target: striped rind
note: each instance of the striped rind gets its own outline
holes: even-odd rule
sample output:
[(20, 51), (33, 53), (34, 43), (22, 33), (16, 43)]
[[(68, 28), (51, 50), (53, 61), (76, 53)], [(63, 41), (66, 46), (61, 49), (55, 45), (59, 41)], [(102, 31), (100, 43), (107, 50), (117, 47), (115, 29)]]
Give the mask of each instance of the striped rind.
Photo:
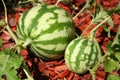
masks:
[(79, 74), (83, 74), (88, 71), (88, 69), (92, 68), (100, 58), (102, 56), (98, 53), (98, 49), (94, 42), (91, 41), (85, 38), (77, 38), (73, 40), (72, 40), (67, 47), (65, 51), (65, 62), (68, 68), (72, 71)]
[[(25, 12), (20, 18), (17, 29), (17, 34), (20, 41), (24, 42), (28, 39), (31, 39), (32, 41), (32, 43), (30, 45), (32, 51), (36, 54), (39, 54), (36, 56), (38, 56), (44, 53), (45, 55), (43, 56), (47, 56), (49, 58), (48, 54), (55, 55), (59, 55), (63, 54), (66, 47), (71, 40), (75, 38), (75, 35), (73, 22), (71, 18), (68, 13), (64, 10), (58, 7), (50, 5), (38, 5), (40, 6), (36, 6)], [(52, 58), (51, 56), (50, 58)]]

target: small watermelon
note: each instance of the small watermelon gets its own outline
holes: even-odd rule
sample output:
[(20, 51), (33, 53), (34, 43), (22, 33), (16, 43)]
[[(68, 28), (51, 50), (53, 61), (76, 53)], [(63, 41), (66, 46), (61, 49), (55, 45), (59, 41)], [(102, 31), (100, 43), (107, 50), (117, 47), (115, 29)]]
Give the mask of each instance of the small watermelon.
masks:
[(67, 47), (65, 51), (65, 62), (69, 70), (73, 71), (74, 72), (79, 74), (83, 74), (87, 72), (89, 69), (93, 68), (100, 58), (101, 56), (101, 54), (99, 54), (98, 49), (98, 48), (95, 43), (95, 42), (88, 39), (84, 37), (79, 37), (81, 38), (77, 38), (71, 41)]

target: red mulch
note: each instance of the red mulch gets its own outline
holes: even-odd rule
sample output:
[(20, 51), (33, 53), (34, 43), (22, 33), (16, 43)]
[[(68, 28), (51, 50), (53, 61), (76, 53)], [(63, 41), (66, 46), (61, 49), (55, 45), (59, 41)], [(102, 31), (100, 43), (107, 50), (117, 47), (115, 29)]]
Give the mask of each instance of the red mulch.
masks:
[[(36, 80), (59, 80), (57, 79), (62, 80), (91, 80), (91, 76), (90, 76), (89, 72), (84, 75), (79, 75), (72, 72), (68, 70), (68, 68), (66, 66), (63, 58), (59, 60), (55, 61), (47, 61), (41, 60), (34, 55), (29, 52), (29, 50), (22, 50), (21, 53), (22, 57), (23, 55), (24, 60), (28, 66), (31, 72), (31, 73), (35, 79)], [(111, 34), (112, 38), (108, 38), (107, 35), (107, 34), (103, 29), (102, 27), (97, 30), (96, 35), (97, 40), (100, 44), (104, 54), (105, 51), (106, 53), (106, 43), (110, 40), (112, 40), (115, 35), (117, 31), (118, 26), (120, 23), (120, 15), (116, 14), (115, 13), (112, 17), (112, 18), (114, 22), (114, 27), (112, 30), (109, 25), (108, 28), (110, 28), (111, 32)], [(9, 17), (9, 24), (13, 32), (16, 32), (16, 29), (19, 18), (21, 14), (22, 13), (29, 9), (32, 6), (28, 6), (24, 7), (16, 7), (14, 10), (15, 12), (9, 14), (8, 19)], [(79, 31), (83, 31), (88, 24), (90, 23), (91, 19), (90, 15), (86, 12), (85, 11), (79, 16), (74, 21), (75, 26), (78, 30)], [(1, 34), (0, 32), (0, 38), (4, 41), (2, 42), (4, 47), (5, 48), (10, 48), (15, 44), (10, 35), (5, 29)], [(118, 0), (97, 0), (98, 7), (101, 2), (103, 6), (107, 9), (114, 8), (118, 4)], [(104, 69), (102, 65), (100, 65), (100, 66), (96, 72), (96, 76), (97, 80), (105, 80), (107, 75), (104, 71)], [(74, 16), (78, 11), (73, 9), (72, 7), (67, 4), (69, 3), (63, 4), (64, 3), (59, 3), (58, 6), (59, 6), (66, 10), (69, 13), (74, 15), (71, 16)], [(73, 4), (80, 9), (81, 9), (83, 5), (84, 5), (86, 0), (71, 0), (72, 5)], [(52, 4), (56, 3), (56, 0), (46, 0), (45, 3), (48, 4)], [(95, 25), (93, 24), (89, 30), (83, 35), (85, 35), (89, 34), (89, 32)], [(24, 73), (20, 73), (23, 71), (18, 72), (23, 75), (24, 78)], [(4, 15), (0, 17), (3, 19), (4, 19)], [(1, 30), (1, 26), (0, 28)], [(1, 47), (0, 49), (1, 51)], [(8, 9), (9, 11), (9, 8)]]

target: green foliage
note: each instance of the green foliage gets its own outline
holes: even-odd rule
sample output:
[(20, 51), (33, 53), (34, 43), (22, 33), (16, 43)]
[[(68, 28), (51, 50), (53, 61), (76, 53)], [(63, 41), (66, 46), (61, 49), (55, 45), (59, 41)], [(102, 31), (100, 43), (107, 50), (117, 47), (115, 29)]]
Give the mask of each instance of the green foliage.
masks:
[(6, 49), (5, 49), (1, 51), (0, 54), (0, 80), (2, 76), (5, 75), (7, 79), (8, 80), (20, 80), (20, 79), (17, 75), (17, 70), (20, 66), (22, 62), (22, 58), (16, 54), (11, 52), (10, 50)]
[[(106, 10), (101, 6), (100, 9), (100, 11), (95, 13), (95, 16), (94, 14), (92, 21), (93, 19), (93, 23), (97, 24), (97, 23), (101, 22), (101, 21), (106, 19), (109, 15), (107, 12), (108, 11), (104, 11)], [(110, 26), (113, 27), (114, 25), (113, 20), (112, 22), (112, 18), (109, 18), (107, 21)]]
[(109, 29), (106, 25), (102, 25), (104, 29), (104, 31), (108, 33), (107, 36), (110, 37), (111, 37), (111, 33)]
[(120, 63), (120, 52), (115, 52), (114, 54), (115, 56), (118, 60)]
[[(107, 53), (105, 53), (109, 55), (105, 58), (104, 64), (104, 67), (106, 72), (113, 72), (111, 71), (120, 69), (120, 63), (119, 65), (120, 59), (120, 28), (119, 28), (117, 33), (115, 37), (113, 42), (108, 42), (106, 49), (107, 47)], [(115, 80), (116, 80), (118, 79), (114, 79), (110, 76), (108, 79), (108, 80), (112, 80), (110, 79)]]
[[(21, 66), (22, 60), (21, 56), (18, 55), (14, 53), (7, 49), (2, 50), (4, 51), (0, 51), (0, 76), (0, 80), (3, 78), (1, 78), (4, 74), (6, 76), (7, 80), (20, 80), (20, 79), (17, 75), (17, 69)], [(120, 63), (119, 65), (120, 59), (120, 28), (119, 28), (116, 36), (115, 37), (113, 42), (109, 42), (107, 46), (107, 53), (105, 53), (109, 55), (105, 56), (104, 63), (104, 68), (106, 72), (113, 72), (111, 71), (120, 69)], [(106, 11), (100, 4), (101, 7), (99, 8), (97, 5), (96, 0), (86, 0), (86, 3), (84, 9), (83, 7), (83, 11), (85, 9), (91, 8), (90, 7), (92, 3), (94, 6), (95, 13), (91, 16), (93, 16), (92, 22), (96, 24), (99, 24), (100, 23), (108, 17), (107, 22), (112, 28), (114, 25), (111, 17), (109, 17), (111, 14), (116, 13), (120, 14), (120, 6), (117, 7), (113, 9), (109, 10)], [(32, 3), (34, 5), (38, 5), (40, 3), (44, 4), (44, 0), (16, 0), (13, 2), (16, 3), (18, 3), (18, 1), (21, 1), (21, 3)], [(120, 80), (120, 77), (119, 77), (115, 75), (109, 74), (107, 78), (107, 80)], [(107, 33), (108, 31), (108, 35), (110, 38), (110, 33), (109, 29), (105, 26), (104, 25), (104, 29)], [(5, 3), (9, 4), (9, 5), (14, 7), (16, 5), (14, 4), (10, 4), (11, 2), (11, 0), (6, 0), (7, 2)], [(57, 0), (56, 6), (60, 1), (63, 2), (70, 2), (70, 0)], [(5, 22), (4, 21), (0, 21), (0, 26), (4, 26), (5, 24)], [(0, 47), (2, 47), (2, 41), (0, 38)]]
[(111, 15), (115, 13), (120, 14), (120, 6), (115, 7), (117, 8), (113, 8), (109, 10), (107, 10), (108, 14)]
[(120, 28), (119, 26), (118, 31), (117, 33), (111, 46), (114, 51), (116, 52), (120, 52)]
[(116, 59), (115, 57), (110, 58), (112, 57), (108, 57), (105, 59), (104, 66), (105, 72), (112, 72), (114, 70), (118, 69), (119, 65), (119, 63)]
[(0, 26), (4, 26), (5, 24), (6, 23), (2, 20), (0, 20)]
[(60, 0), (63, 2), (70, 2), (70, 0)]
[(89, 4), (96, 1), (92, 0), (86, 0), (85, 8), (87, 9), (90, 8), (91, 4)]
[(115, 75), (109, 74), (107, 78), (107, 80), (120, 80), (120, 77)]

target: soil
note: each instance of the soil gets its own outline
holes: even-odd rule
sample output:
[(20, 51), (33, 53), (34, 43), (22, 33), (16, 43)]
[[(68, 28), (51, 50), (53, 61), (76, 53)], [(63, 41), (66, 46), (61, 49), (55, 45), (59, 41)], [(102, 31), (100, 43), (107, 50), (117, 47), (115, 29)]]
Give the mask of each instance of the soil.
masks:
[[(92, 78), (89, 72), (85, 73), (87, 74), (81, 75), (77, 74), (70, 71), (68, 69), (65, 64), (64, 58), (58, 60), (52, 61), (45, 61), (40, 59), (34, 55), (29, 51), (31, 50), (23, 50), (25, 49), (21, 50), (21, 54), (24, 59), (25, 62), (29, 68), (31, 73), (35, 80), (92, 80)], [(32, 7), (31, 4), (27, 4), (23, 6), (18, 6), (17, 1), (18, 0), (10, 0), (6, 1), (6, 0), (5, 1), (7, 5), (8, 15), (9, 22), (8, 22), (10, 27), (14, 33), (16, 33), (16, 29), (19, 18), (22, 13), (26, 11)], [(96, 36), (97, 40), (98, 41), (103, 52), (102, 51), (103, 56), (106, 51), (106, 45), (108, 41), (112, 41), (117, 32), (118, 26), (120, 23), (120, 14), (116, 14), (118, 13), (114, 14), (113, 13), (112, 18), (114, 23), (114, 27), (112, 29), (107, 23), (106, 26), (110, 29), (111, 35), (110, 39), (107, 35), (107, 32), (104, 31), (102, 27), (102, 26), (98, 29), (95, 36)], [(71, 17), (74, 17), (84, 5), (86, 1), (87, 0), (70, 0), (70, 2), (69, 3), (65, 3), (61, 2), (57, 5), (59, 6), (65, 10), (70, 14), (71, 14)], [(75, 19), (73, 20), (75, 25), (76, 31), (78, 34), (82, 34), (81, 33), (90, 22), (91, 20), (91, 16), (85, 11)], [(6, 48), (10, 48), (15, 45), (15, 44), (12, 38), (8, 32), (6, 31), (8, 30), (2, 30), (4, 31), (0, 33), (0, 37), (3, 41), (2, 43), (5, 49)], [(98, 7), (100, 3), (107, 9), (115, 8), (118, 5), (119, 1), (117, 0), (96, 0), (97, 2)], [(96, 72), (96, 76), (97, 80), (106, 80), (107, 74), (104, 70), (103, 64), (101, 64)], [(18, 76), (20, 76), (22, 80), (23, 79), (26, 77), (25, 74), (21, 68), (19, 69), (18, 70)], [(0, 10), (1, 14), (0, 15), (0, 19), (4, 19), (4, 9), (1, 3), (0, 6)], [(56, 0), (45, 0), (45, 3), (48, 4), (55, 4), (56, 2)], [(83, 35), (85, 35), (89, 34), (90, 30), (96, 25), (94, 23), (89, 30)], [(73, 8), (71, 5), (72, 4), (74, 4), (74, 7), (75, 5), (77, 9)], [(91, 11), (94, 12), (93, 9), (92, 5), (91, 7)], [(120, 75), (120, 72), (115, 73), (118, 75)], [(0, 31), (2, 28), (4, 27), (0, 27)], [(7, 4), (10, 3), (12, 4)]]

